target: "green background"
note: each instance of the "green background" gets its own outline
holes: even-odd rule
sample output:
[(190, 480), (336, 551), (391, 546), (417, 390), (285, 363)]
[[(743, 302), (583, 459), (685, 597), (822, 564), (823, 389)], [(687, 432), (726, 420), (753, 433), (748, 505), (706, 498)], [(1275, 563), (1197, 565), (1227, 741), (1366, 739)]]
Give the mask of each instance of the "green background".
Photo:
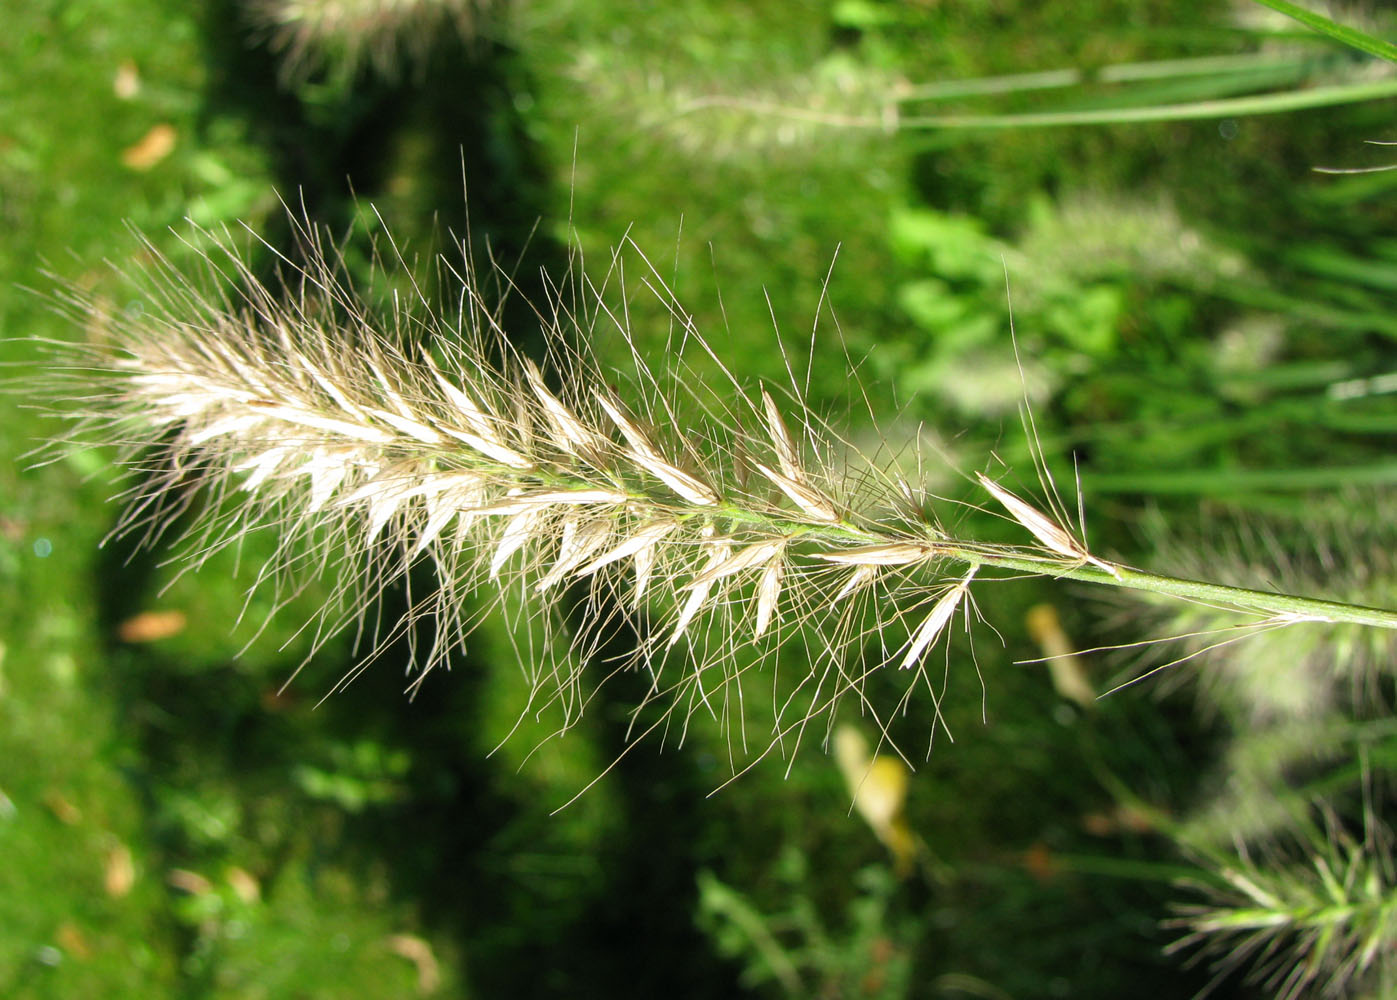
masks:
[[(1366, 78), (1374, 66), (1286, 21), (1210, 3), (832, 2), (529, 3), (493, 9), (464, 40), (447, 31), (390, 75), (333, 60), (289, 79), (246, 13), (228, 2), (41, 0), (6, 10), (0, 45), (0, 349), (12, 375), (0, 417), (0, 987), (4, 997), (1055, 996), (1190, 996), (1209, 980), (1205, 966), (1162, 953), (1196, 856), (1180, 846), (1277, 829), (1316, 792), (1338, 793), (1352, 822), (1359, 750), (1383, 773), (1386, 675), (1363, 673), (1369, 692), (1320, 717), (1280, 726), (1226, 685), (1197, 684), (1190, 665), (1085, 707), (1057, 695), (1024, 620), (1029, 607), (1051, 601), (1077, 648), (1129, 643), (1184, 629), (1160, 607), (1040, 580), (995, 584), (975, 592), (988, 626), (954, 648), (947, 710), (956, 738), (927, 753), (927, 705), (895, 724), (914, 764), (905, 811), (925, 862), (905, 878), (850, 806), (850, 792), (817, 739), (710, 795), (731, 774), (725, 735), (697, 724), (684, 743), (646, 742), (557, 815), (621, 750), (640, 679), (620, 676), (562, 740), (533, 722), (504, 742), (527, 696), (504, 623), (488, 617), (471, 652), (406, 698), (410, 659), (393, 650), (342, 693), (320, 699), (356, 662), (349, 638), (324, 647), (284, 689), (309, 646), (298, 630), (331, 589), (315, 583), (254, 636), (273, 606), (224, 555), (183, 576), (168, 549), (110, 540), (122, 484), (111, 449), (80, 446), (38, 466), (22, 456), (80, 407), (45, 378), (41, 339), (102, 341), (53, 305), (67, 285), (123, 310), (142, 307), (143, 236), (181, 268), (198, 264), (189, 228), (248, 225), (276, 246), (289, 236), (282, 202), (346, 235), (351, 268), (365, 269), (378, 219), (421, 260), (467, 233), (540, 297), (539, 268), (600, 274), (627, 233), (664, 275), (726, 365), (745, 380), (786, 380), (779, 339), (811, 372), (810, 403), (861, 441), (922, 439), (950, 462), (923, 472), (939, 493), (975, 501), (970, 473), (997, 456), (1034, 482), (1016, 405), (1027, 394), (1058, 482), (1082, 481), (1094, 549), (1145, 567), (1391, 605), (1392, 390), (1359, 382), (1394, 370), (1397, 171), (1323, 176), (1311, 168), (1383, 165), (1392, 100), (1269, 116), (1058, 128), (888, 128), (889, 116), (1152, 106)], [(918, 101), (917, 87), (1072, 67), (1089, 83), (1061, 89)], [(1103, 67), (1219, 55), (1254, 56), (1246, 72), (1205, 72), (1112, 86), (1091, 82)], [(629, 326), (641, 353), (661, 351), (671, 321), (659, 301), (638, 295)], [(1141, 669), (1125, 651), (1085, 661), (1098, 692)], [(173, 633), (147, 642), (123, 639), (143, 612), (180, 612)], [(965, 532), (1015, 542), (1013, 525), (965, 514)], [(778, 105), (861, 120), (840, 125), (789, 117)], [(526, 346), (531, 315), (520, 301), (506, 314)], [(890, 677), (870, 688), (890, 708), (901, 693)], [(257, 534), (242, 557), (254, 565), (274, 541)], [(624, 344), (601, 332), (598, 355), (620, 360)], [(1217, 995), (1252, 995), (1232, 976)], [(149, 156), (154, 127), (174, 143)], [(1271, 659), (1305, 660), (1285, 641)]]

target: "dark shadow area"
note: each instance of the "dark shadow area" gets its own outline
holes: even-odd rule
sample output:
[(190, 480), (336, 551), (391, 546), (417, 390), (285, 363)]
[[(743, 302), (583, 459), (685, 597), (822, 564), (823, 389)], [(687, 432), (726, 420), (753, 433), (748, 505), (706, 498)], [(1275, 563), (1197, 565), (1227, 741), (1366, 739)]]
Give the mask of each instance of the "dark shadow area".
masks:
[[(615, 793), (621, 813), (612, 826), (616, 832), (604, 846), (602, 864), (606, 879), (605, 891), (588, 900), (577, 944), (589, 957), (596, 983), (613, 983), (626, 996), (732, 997), (738, 993), (737, 967), (719, 959), (696, 924), (698, 873), (721, 862), (722, 845), (710, 842), (701, 832), (714, 830), (713, 803), (706, 798), (715, 785), (711, 774), (704, 775), (694, 754), (668, 747), (659, 732), (635, 745), (636, 734), (645, 732), (669, 706), (653, 699), (651, 675), (637, 665), (615, 672), (602, 684), (589, 709), (597, 726), (600, 759), (615, 763), (604, 780)], [(613, 622), (596, 647), (593, 666), (597, 670), (628, 660), (643, 641), (626, 615), (593, 609), (588, 619)], [(577, 622), (585, 616), (580, 600), (618, 600), (615, 594), (583, 596), (578, 587), (570, 617)], [(636, 716), (636, 705), (649, 705)]]
[[(410, 798), (391, 808), (365, 815), (350, 828), (359, 852), (389, 862), (396, 892), (417, 904), (427, 925), (448, 930), (459, 943), (473, 990), (483, 996), (552, 997), (561, 995), (639, 997), (730, 997), (738, 992), (735, 969), (715, 956), (693, 921), (697, 871), (706, 861), (694, 832), (703, 828), (704, 785), (683, 755), (662, 755), (653, 743), (625, 756), (630, 707), (638, 702), (649, 680), (632, 671), (611, 678), (588, 709), (593, 725), (601, 729), (601, 759), (621, 761), (604, 779), (622, 814), (608, 818), (609, 835), (585, 858), (557, 830), (567, 819), (548, 814), (556, 803), (524, 800), (530, 784), (507, 772), (500, 775), (471, 731), (487, 672), (515, 666), (464, 661), (410, 704), (391, 701), (401, 693), (385, 689), (401, 680), (378, 668), (326, 705), (347, 726), (409, 750), (414, 762)], [(618, 631), (602, 657), (633, 649), (634, 637)]]
[[(280, 80), (277, 55), (256, 43), (256, 33), (242, 15), (242, 5), (232, 0), (214, 0), (206, 6), (203, 21), (208, 82), (202, 107), (204, 124), (222, 116), (245, 122), (252, 139), (269, 153), (279, 194), (289, 205), (303, 206), (310, 219), (341, 232), (353, 216), (353, 192), (369, 198), (381, 190), (389, 164), (385, 155), (412, 99), (411, 92), (362, 72), (350, 88), (293, 88)], [(264, 234), (274, 246), (286, 245), (288, 233), (272, 231)]]
[[(561, 277), (568, 263), (567, 250), (538, 230), (552, 203), (553, 172), (527, 134), (515, 108), (516, 95), (531, 88), (516, 53), (504, 44), (482, 40), (469, 44), (451, 32), (444, 33), (424, 56), (421, 71), (390, 82), (362, 67), (349, 83), (316, 77), (301, 82), (282, 80), (277, 56), (255, 42), (257, 33), (245, 23), (236, 0), (215, 0), (205, 16), (209, 84), (204, 103), (206, 121), (228, 116), (245, 123), (253, 139), (269, 152), (279, 193), (296, 215), (335, 234), (349, 233), (357, 209), (383, 198), (395, 177), (412, 188), (404, 200), (418, 218), (389, 220), (390, 229), (432, 240), (436, 247), (417, 247), (413, 253), (436, 249), (453, 265), (459, 261), (458, 247), (466, 244), (487, 290), (494, 286), (493, 261), (518, 289), (506, 297), (500, 320), (515, 347), (528, 354), (543, 347), (532, 305), (545, 300), (541, 271)], [(289, 219), (275, 214), (263, 236), (295, 262), (299, 247)], [(423, 267), (417, 279), (428, 281), (438, 270)], [(454, 299), (456, 288), (426, 288)], [(268, 260), (259, 274), (271, 274), (275, 262)], [(360, 247), (367, 260), (374, 250)]]

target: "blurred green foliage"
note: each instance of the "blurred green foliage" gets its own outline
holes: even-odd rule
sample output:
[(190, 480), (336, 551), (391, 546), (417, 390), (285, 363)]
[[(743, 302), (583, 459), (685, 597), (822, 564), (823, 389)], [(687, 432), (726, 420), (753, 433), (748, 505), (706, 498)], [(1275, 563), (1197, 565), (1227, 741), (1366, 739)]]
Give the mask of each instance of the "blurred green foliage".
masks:
[[(298, 672), (314, 638), (299, 627), (334, 589), (316, 578), (263, 630), (270, 599), (244, 593), (275, 536), (266, 531), (186, 577), (165, 551), (103, 540), (117, 516), (110, 456), (87, 450), (36, 468), (19, 456), (64, 425), (30, 389), (43, 358), (30, 338), (102, 340), (103, 329), (76, 329), (44, 301), (59, 281), (91, 288), (121, 309), (141, 309), (143, 250), (128, 225), (178, 264), (192, 264), (201, 244), (181, 220), (286, 237), (280, 199), (345, 235), (346, 265), (385, 299), (406, 277), (370, 277), (372, 260), (395, 257), (371, 201), (429, 289), (435, 248), (464, 239), (512, 273), (524, 296), (541, 297), (537, 268), (582, 267), (598, 281), (628, 232), (734, 373), (784, 383), (789, 358), (815, 409), (867, 435), (869, 419), (932, 436), (968, 465), (936, 476), (956, 499), (991, 450), (1027, 470), (1016, 406), (1027, 395), (1059, 482), (1085, 485), (1096, 546), (1159, 567), (1183, 547), (1206, 566), (1216, 534), (1155, 532), (1207, 509), (1271, 513), (1271, 560), (1303, 549), (1310, 490), (1364, 483), (1391, 490), (1395, 172), (1318, 177), (1312, 166), (1371, 166), (1391, 109), (1373, 104), (1256, 119), (1000, 132), (843, 128), (737, 107), (731, 99), (851, 115), (877, 112), (909, 87), (1014, 74), (1296, 49), (1284, 67), (1190, 81), (1193, 93), (1302, 84), (1353, 70), (1353, 56), (1282, 22), (1246, 23), (1215, 3), (677, 2), (643, 10), (621, 2), (519, 4), (469, 44), (448, 36), (402, 79), (329, 72), (290, 82), (232, 0), (43, 0), (9, 10), (0, 48), (0, 277), (40, 291), (0, 293), (0, 356), (16, 378), (0, 419), (0, 990), (5, 997), (751, 996), (1122, 996), (1148, 981), (1155, 996), (1191, 996), (1207, 978), (1162, 955), (1170, 876), (1186, 868), (1168, 834), (1131, 800), (1169, 817), (1206, 816), (1243, 723), (1196, 711), (1190, 691), (1126, 690), (1088, 710), (1055, 694), (1024, 621), (1030, 606), (1052, 599), (1076, 647), (1140, 640), (1139, 614), (1031, 583), (983, 589), (981, 611), (996, 628), (954, 648), (945, 714), (958, 741), (929, 744), (927, 718), (896, 717), (892, 732), (916, 766), (905, 815), (934, 862), (906, 881), (858, 818), (816, 732), (792, 761), (769, 759), (710, 799), (731, 772), (734, 734), (696, 721), (683, 747), (644, 745), (617, 760), (642, 677), (615, 677), (563, 739), (551, 715), (530, 715), (516, 650), (530, 648), (528, 629), (486, 619), (471, 657), (406, 699), (410, 650), (394, 648), (339, 695), (318, 701), (356, 663), (350, 638), (333, 638)], [(1353, 773), (1354, 747), (1391, 762), (1394, 734), (1351, 717), (1380, 714), (1391, 678), (1378, 671), (1375, 698), (1327, 723), (1324, 745)], [(1115, 94), (982, 89), (949, 105), (973, 114), (1109, 104)], [(641, 354), (663, 351), (675, 319), (633, 268), (625, 274), (631, 331)], [(1245, 791), (1264, 805), (1335, 789), (1334, 768), (1270, 770)], [(1093, 657), (1086, 668), (1098, 691), (1133, 668), (1126, 658)], [(890, 707), (903, 693), (897, 677), (872, 678), (869, 695)], [(505, 315), (527, 344), (530, 309), (515, 295)], [(625, 350), (613, 330), (597, 329), (601, 357)], [(616, 760), (616, 766), (565, 811), (551, 814)], [(753, 732), (776, 711), (752, 698)], [(408, 597), (383, 595), (385, 617)]]

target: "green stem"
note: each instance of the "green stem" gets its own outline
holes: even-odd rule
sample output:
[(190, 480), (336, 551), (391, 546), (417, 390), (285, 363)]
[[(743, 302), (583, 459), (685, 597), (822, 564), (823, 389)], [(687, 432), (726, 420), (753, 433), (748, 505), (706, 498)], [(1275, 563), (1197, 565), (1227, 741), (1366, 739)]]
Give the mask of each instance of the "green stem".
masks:
[[(1108, 569), (1086, 563), (1074, 564), (1063, 557), (946, 538), (927, 524), (925, 542), (935, 547), (936, 555), (974, 567), (986, 566), (1029, 574), (1131, 589), (1263, 613), (1397, 630), (1397, 612), (1338, 602), (1268, 592), (1149, 573), (1113, 563)], [(903, 533), (880, 530), (877, 525), (846, 520), (828, 525), (780, 516), (728, 502), (706, 508), (669, 504), (629, 483), (616, 483), (632, 494), (632, 501), (681, 520), (696, 516), (715, 517), (789, 538), (845, 544), (875, 544), (910, 540)], [(547, 471), (534, 469), (525, 477), (556, 489), (594, 489), (595, 483), (581, 483), (566, 474), (550, 475)], [(518, 470), (503, 470), (518, 476)]]
[(1279, 55), (1268, 53), (1251, 53), (1238, 55), (1201, 57), (1110, 65), (1094, 70), (1066, 69), (991, 76), (914, 85), (896, 92), (898, 103), (930, 102), (1068, 88), (1096, 83), (1113, 84), (1201, 77), (1210, 78), (1217, 85), (1224, 85), (1230, 77), (1246, 80), (1278, 73), (1293, 76), (1313, 69), (1319, 61), (1315, 54)]
[(1384, 79), (1359, 83), (1305, 88), (1283, 93), (1145, 107), (1008, 114), (977, 114), (907, 117), (896, 122), (900, 128), (914, 129), (987, 128), (991, 129), (1181, 121), (1277, 113), (1385, 98), (1397, 95), (1397, 80)]
[(850, 115), (744, 99), (704, 98), (688, 103), (680, 113), (692, 113), (714, 107), (729, 108), (833, 127), (882, 130), (993, 129), (1103, 125), (1214, 119), (1287, 112), (1397, 97), (1397, 79), (1388, 78), (1373, 81), (1301, 88), (1284, 92), (1231, 98), (1138, 107), (1088, 109), (1065, 111), (986, 114), (924, 115), (901, 117), (891, 113), (884, 115)]
[(1397, 612), (1319, 599), (1299, 597), (1149, 573), (1121, 566), (1114, 566), (1118, 576), (1092, 565), (1075, 566), (1056, 563), (1051, 559), (1020, 555), (1003, 555), (975, 552), (964, 557), (966, 561), (1029, 573), (1125, 588), (1280, 615), (1297, 616), (1338, 623), (1347, 623), (1397, 630)]
[[(1397, 611), (1191, 580), (1146, 572), (1111, 563), (1113, 572), (1089, 564), (1073, 565), (1056, 556), (1035, 554), (1017, 550), (1007, 552), (997, 548), (932, 536), (926, 540), (935, 545), (939, 554), (973, 566), (988, 566), (1031, 574), (1125, 588), (1271, 614), (1397, 630)], [(851, 523), (823, 526), (794, 521), (787, 523), (760, 513), (729, 506), (722, 509), (721, 515), (738, 523), (757, 524), (788, 533), (834, 541), (874, 543), (898, 540)]]

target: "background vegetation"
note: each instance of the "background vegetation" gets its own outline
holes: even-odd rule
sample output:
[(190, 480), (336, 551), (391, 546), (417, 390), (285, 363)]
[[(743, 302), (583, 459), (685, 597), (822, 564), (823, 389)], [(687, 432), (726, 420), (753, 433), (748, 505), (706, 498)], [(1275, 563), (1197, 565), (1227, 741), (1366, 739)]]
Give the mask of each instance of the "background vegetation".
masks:
[[(15, 403), (34, 403), (35, 338), (102, 338), (58, 318), (41, 294), (69, 281), (134, 311), (143, 293), (102, 261), (140, 265), (133, 225), (176, 262), (193, 260), (183, 219), (211, 228), (244, 220), (275, 245), (287, 235), (280, 198), (347, 235), (351, 266), (366, 269), (379, 217), (422, 258), (464, 234), (513, 271), (526, 298), (574, 258), (599, 275), (624, 233), (643, 246), (732, 370), (752, 379), (785, 379), (775, 330), (811, 373), (811, 405), (837, 417), (863, 406), (848, 373), (854, 359), (888, 437), (922, 437), (969, 472), (997, 455), (1027, 469), (1016, 405), (1026, 390), (1059, 481), (1081, 474), (1095, 549), (1137, 565), (1395, 606), (1392, 551), (1397, 171), (1322, 175), (1312, 168), (1382, 166), (1391, 99), (1283, 113), (1076, 126), (933, 119), (1141, 108), (1342, 86), (1385, 87), (1382, 65), (1257, 8), (1201, 3), (674, 2), (640, 14), (632, 3), (539, 1), (479, 12), (463, 36), (442, 29), (393, 58), (279, 62), (270, 28), (227, 0), (44, 0), (10, 10), (0, 44), (0, 351), (18, 374)], [(527, 694), (501, 623), (484, 621), (474, 653), (406, 700), (406, 655), (388, 656), (334, 698), (319, 699), (355, 662), (348, 638), (321, 651), (286, 689), (309, 644), (297, 629), (329, 589), (311, 587), (254, 638), (268, 608), (228, 556), (185, 578), (157, 551), (100, 542), (117, 516), (112, 458), (98, 449), (33, 469), (18, 457), (59, 423), (7, 400), (0, 426), (0, 987), (6, 997), (724, 996), (1037, 997), (1190, 996), (1211, 979), (1207, 965), (1163, 950), (1186, 930), (1162, 924), (1202, 897), (1179, 879), (1228, 890), (1217, 871), (1358, 859), (1375, 906), (1389, 899), (1381, 814), (1397, 740), (1389, 715), (1391, 647), (1365, 634), (1290, 631), (1209, 654), (1100, 701), (1089, 698), (1142, 670), (1134, 652), (1024, 665), (1058, 648), (1113, 645), (1220, 624), (1032, 580), (984, 589), (975, 645), (954, 648), (948, 716), (957, 739), (925, 756), (930, 720), (897, 720), (916, 773), (883, 768), (884, 812), (855, 799), (834, 757), (813, 746), (791, 761), (769, 759), (711, 798), (731, 772), (724, 735), (695, 725), (683, 747), (644, 745), (565, 811), (551, 815), (618, 755), (634, 693), (620, 677), (565, 740), (529, 720), (506, 742)], [(658, 302), (636, 297), (629, 322), (642, 351), (661, 351), (670, 320)], [(941, 493), (969, 498), (970, 482), (949, 468), (923, 470)], [(1218, 995), (1273, 995), (1240, 968)], [(1357, 944), (1391, 952), (1391, 932), (1353, 922)], [(526, 343), (531, 313), (516, 298), (508, 325)], [(1008, 341), (1011, 300), (1025, 382)], [(1066, 69), (1052, 84), (1018, 75)]]

